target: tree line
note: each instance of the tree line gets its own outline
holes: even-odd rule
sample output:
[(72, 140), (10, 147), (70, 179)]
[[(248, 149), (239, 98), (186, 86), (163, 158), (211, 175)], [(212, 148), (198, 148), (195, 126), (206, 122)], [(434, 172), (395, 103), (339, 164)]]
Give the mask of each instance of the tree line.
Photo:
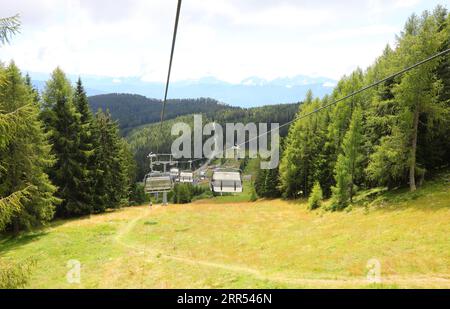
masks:
[[(63, 217), (78, 216), (102, 212), (107, 208), (115, 208), (129, 203), (134, 187), (135, 162), (129, 146), (124, 139), (120, 137), (118, 126), (108, 113), (100, 111), (94, 115), (89, 108), (88, 100), (80, 78), (74, 88), (61, 69), (57, 67), (51, 75), (41, 96), (33, 87), (29, 75), (23, 76), (17, 66), (12, 62), (8, 65), (0, 64), (0, 231), (7, 229), (16, 231), (40, 225), (51, 220), (54, 216)], [(3, 37), (12, 34), (3, 26)]]
[[(282, 195), (287, 198), (309, 197), (313, 208), (317, 207), (322, 196), (331, 198), (330, 210), (341, 210), (351, 204), (354, 196), (358, 190), (381, 186), (391, 189), (396, 187), (408, 186), (412, 192), (427, 178), (449, 165), (450, 152), (450, 56), (447, 54), (373, 88), (297, 121), (290, 126), (288, 136), (284, 139), (280, 167), (274, 171), (259, 171), (254, 185), (260, 196)], [(297, 111), (298, 116), (306, 115), (365, 86), (380, 80), (433, 55), (450, 48), (450, 14), (443, 6), (437, 6), (432, 13), (426, 11), (420, 16), (412, 15), (397, 38), (395, 48), (387, 46), (381, 56), (365, 71), (358, 69), (341, 79), (332, 94), (321, 99), (315, 98), (310, 91)]]
[[(151, 123), (155, 123), (160, 121), (162, 101), (157, 99), (148, 98), (140, 95), (123, 93), (113, 93), (91, 96), (88, 98), (92, 110), (97, 111), (98, 109), (109, 110), (113, 118), (118, 121), (121, 131), (124, 136), (137, 127)], [(198, 98), (196, 99), (171, 99), (167, 100), (165, 110), (165, 119), (169, 120), (177, 117), (189, 114), (197, 114), (201, 113), (210, 116), (221, 113), (222, 111), (232, 109), (241, 109), (227, 105), (210, 98)]]
[[(165, 120), (161, 126), (159, 122), (145, 125), (135, 129), (128, 133), (126, 137), (133, 151), (137, 166), (137, 180), (142, 180), (144, 176), (149, 170), (149, 164), (147, 156), (150, 152), (170, 153), (172, 143), (176, 137), (171, 135), (171, 129), (174, 124), (178, 122), (183, 122), (193, 128), (193, 114), (176, 117), (177, 118)], [(221, 125), (224, 129), (227, 123), (233, 123), (240, 122), (245, 124), (250, 122), (259, 123), (271, 123), (276, 122), (282, 124), (292, 120), (298, 108), (298, 103), (293, 104), (282, 104), (251, 108), (228, 108), (221, 110), (213, 115), (202, 113), (203, 125), (213, 121)], [(280, 136), (287, 136), (287, 128), (285, 127), (280, 130)], [(205, 136), (202, 137), (204, 141), (211, 136)], [(203, 163), (197, 160), (197, 164)]]

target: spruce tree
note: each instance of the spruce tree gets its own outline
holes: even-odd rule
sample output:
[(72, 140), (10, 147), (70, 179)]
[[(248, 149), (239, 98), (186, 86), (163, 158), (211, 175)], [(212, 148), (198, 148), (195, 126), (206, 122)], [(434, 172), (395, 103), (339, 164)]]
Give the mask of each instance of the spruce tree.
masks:
[(266, 195), (266, 188), (265, 183), (267, 172), (267, 170), (263, 169), (258, 169), (256, 175), (254, 183), (254, 187), (256, 194), (260, 197), (265, 197)]
[(121, 156), (121, 168), (123, 172), (122, 178), (124, 185), (124, 195), (122, 199), (122, 205), (128, 205), (134, 198), (134, 189), (136, 178), (137, 165), (131, 147), (128, 143), (124, 138), (120, 138)]
[(279, 169), (277, 168), (273, 168), (275, 169), (270, 169), (266, 171), (264, 182), (264, 197), (273, 198), (279, 197), (280, 196), (280, 192), (278, 188), (279, 184)]
[(96, 183), (95, 188), (95, 210), (98, 212), (104, 211), (105, 208), (114, 208), (127, 204), (134, 170), (134, 160), (127, 144), (119, 135), (117, 123), (112, 120), (110, 114), (99, 111), (96, 115), (93, 134), (96, 142), (94, 154), (95, 178)]
[(109, 168), (109, 156), (107, 150), (106, 151), (108, 138), (107, 133), (107, 123), (108, 119), (102, 111), (99, 111), (95, 116), (91, 132), (94, 143), (94, 151), (92, 159), (93, 163), (93, 170), (92, 179), (94, 183), (94, 189), (93, 212), (96, 213), (103, 212), (108, 206), (109, 199), (107, 188), (111, 186), (111, 180)]
[(89, 106), (88, 99), (80, 78), (79, 78), (74, 89), (73, 100), (76, 112), (79, 114), (79, 126), (80, 130), (79, 135), (79, 148), (77, 160), (83, 172), (83, 177), (80, 181), (78, 187), (80, 198), (84, 203), (90, 205), (92, 211), (94, 200), (94, 189), (95, 181), (93, 178), (95, 177), (94, 155), (94, 151), (95, 141), (92, 133), (93, 127), (93, 116)]
[(57, 68), (52, 72), (51, 79), (47, 82), (43, 97), (43, 107), (42, 118), (44, 119), (53, 147), (53, 151), (57, 160), (55, 166), (49, 171), (52, 181), (59, 187), (58, 191), (58, 195), (63, 201), (57, 209), (57, 215), (62, 216), (84, 215), (92, 212), (92, 206), (89, 199), (82, 190), (85, 188), (85, 180), (90, 176), (86, 168), (86, 155), (81, 147), (81, 137), (83, 128), (80, 119), (80, 115), (74, 106), (72, 88), (69, 81), (61, 69)]
[(34, 102), (38, 104), (39, 104), (40, 98), (38, 90), (32, 85), (32, 83), (30, 75), (27, 73), (26, 72), (25, 79), (25, 83), (29, 88), (32, 93)]
[[(280, 187), (285, 197), (308, 196), (312, 188), (314, 181), (319, 173), (316, 168), (324, 164), (323, 156), (318, 155), (325, 149), (327, 124), (327, 113), (317, 113), (309, 114), (322, 106), (322, 102), (317, 99), (313, 99), (312, 91), (309, 91), (304, 102), (299, 106), (298, 116), (310, 115), (306, 117), (296, 120), (289, 129), (289, 133), (286, 139), (286, 146), (280, 163), (279, 172)], [(319, 176), (326, 175), (325, 172)]]

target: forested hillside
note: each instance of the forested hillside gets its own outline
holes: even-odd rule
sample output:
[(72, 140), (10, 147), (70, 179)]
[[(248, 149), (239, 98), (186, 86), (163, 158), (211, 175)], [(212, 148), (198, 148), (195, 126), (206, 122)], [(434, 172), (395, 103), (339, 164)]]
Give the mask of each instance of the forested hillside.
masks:
[[(177, 122), (184, 122), (193, 127), (193, 115), (191, 114), (165, 121), (161, 129), (159, 123), (150, 124), (137, 128), (129, 133), (126, 137), (134, 153), (137, 166), (137, 175), (139, 181), (148, 171), (148, 163), (147, 154), (153, 152), (170, 153), (172, 141), (177, 137), (170, 134), (172, 125)], [(226, 109), (213, 115), (203, 114), (203, 124), (214, 121), (220, 124), (225, 128), (226, 123), (241, 123), (245, 124), (250, 122), (259, 123), (279, 123), (280, 125), (291, 121), (296, 114), (299, 104), (288, 104), (272, 105), (245, 109), (239, 108)], [(287, 136), (288, 125), (280, 130), (280, 136)], [(204, 136), (205, 140), (209, 136)]]
[[(94, 113), (100, 109), (104, 111), (109, 110), (113, 119), (118, 120), (122, 133), (125, 135), (134, 128), (146, 124), (160, 121), (162, 101), (155, 99), (147, 98), (143, 96), (134, 94), (118, 93), (112, 93), (110, 94), (98, 95), (89, 97), (89, 103)], [(200, 113), (212, 116), (226, 109), (232, 110), (237, 108), (221, 103), (213, 99), (207, 98), (200, 98), (196, 99), (171, 99), (167, 101), (165, 111), (165, 119), (171, 119), (179, 116), (196, 113)]]
[[(412, 192), (437, 171), (448, 167), (450, 160), (450, 55), (448, 54), (414, 69), (383, 84), (338, 103), (334, 107), (323, 110), (303, 119), (297, 120), (290, 128), (280, 166), (278, 187), (285, 197), (309, 196), (315, 183), (315, 195), (320, 197), (323, 190), (323, 196), (332, 198), (331, 209), (338, 210), (346, 208), (358, 190), (382, 186), (389, 188), (408, 185)], [(305, 115), (331, 102), (440, 52), (450, 48), (450, 15), (445, 8), (439, 6), (431, 13), (426, 11), (420, 16), (412, 15), (405, 24), (404, 29), (398, 36), (394, 47), (387, 46), (381, 56), (366, 70), (359, 69), (341, 79), (331, 95), (322, 99), (316, 98), (310, 92), (298, 111), (298, 116)]]
[[(125, 140), (119, 136), (119, 130), (116, 124), (107, 113), (99, 112), (93, 115), (89, 108), (88, 100), (80, 78), (75, 86), (70, 83), (63, 71), (59, 68), (55, 69), (41, 94), (34, 88), (28, 75), (23, 75), (12, 60), (7, 66), (0, 61), (0, 231), (7, 229), (15, 232), (44, 224), (54, 217), (70, 217), (102, 212), (107, 208), (113, 208), (129, 204), (133, 196), (135, 164), (129, 147)], [(20, 23), (18, 15), (8, 18), (0, 19), (0, 47), (19, 31)]]
[(76, 216), (102, 212), (107, 208), (113, 208), (129, 204), (134, 183), (135, 164), (129, 146), (119, 135), (118, 127), (108, 114), (99, 111), (94, 117), (89, 108), (87, 98), (80, 79), (74, 88), (60, 69), (55, 69), (41, 97), (32, 87), (28, 76), (23, 77), (15, 64), (11, 63), (7, 66), (0, 66), (0, 90), (1, 126), (2, 134), (0, 140), (0, 197), (0, 230), (11, 228), (17, 231), (44, 223), (52, 219), (54, 215), (61, 217)]
[[(220, 103), (216, 100), (207, 98), (189, 99), (175, 99), (167, 101), (165, 116), (165, 120), (161, 129), (159, 125), (162, 101), (154, 99), (150, 99), (143, 96), (130, 94), (108, 94), (88, 97), (92, 111), (100, 109), (104, 111), (108, 110), (112, 118), (118, 121), (122, 133), (130, 144), (136, 160), (138, 182), (148, 171), (147, 153), (156, 152), (170, 153), (172, 141), (177, 137), (170, 135), (171, 126), (177, 122), (186, 122), (192, 127), (194, 114), (203, 114), (203, 124), (214, 121), (224, 126), (228, 123), (247, 123), (251, 122), (258, 123), (285, 123), (293, 119), (298, 109), (299, 103), (273, 105), (251, 108), (234, 107)], [(281, 136), (286, 136), (288, 131), (288, 125), (280, 129)]]

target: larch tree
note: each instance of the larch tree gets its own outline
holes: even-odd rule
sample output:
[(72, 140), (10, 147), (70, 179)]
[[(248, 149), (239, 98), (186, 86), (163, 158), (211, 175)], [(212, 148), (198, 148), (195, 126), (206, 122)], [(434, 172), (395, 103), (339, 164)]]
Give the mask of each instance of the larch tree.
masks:
[[(401, 107), (398, 120), (399, 129), (406, 133), (405, 138), (407, 139), (405, 143), (408, 153), (408, 174), (410, 190), (412, 191), (416, 190), (416, 174), (423, 175), (424, 171), (423, 167), (418, 168), (417, 163), (417, 150), (419, 131), (419, 124), (421, 117), (426, 116), (429, 120), (443, 116), (445, 111), (438, 102), (438, 96), (441, 86), (435, 73), (438, 63), (437, 61), (432, 61), (422, 65), (414, 70), (407, 72), (402, 78), (400, 83), (394, 87), (394, 95)], [(411, 18), (407, 24), (404, 35), (399, 43), (398, 50), (398, 54), (405, 63), (412, 64), (431, 56), (439, 51), (443, 39), (438, 32), (438, 26), (435, 18), (426, 11), (420, 19), (415, 18)]]
[(26, 107), (30, 113), (19, 121), (23, 122), (19, 129), (14, 132), (14, 138), (10, 140), (4, 148), (0, 149), (0, 164), (2, 168), (0, 172), (0, 196), (19, 196), (15, 209), (10, 219), (15, 233), (22, 229), (42, 224), (53, 218), (55, 206), (59, 201), (54, 195), (56, 188), (50, 181), (45, 171), (54, 165), (54, 157), (50, 154), (51, 148), (39, 117), (39, 109), (32, 90), (26, 83), (19, 70), (13, 62), (4, 70), (5, 82), (0, 84), (0, 108), (3, 112), (10, 113)]
[[(450, 54), (447, 54), (437, 59), (437, 66), (435, 72), (437, 80), (439, 84), (439, 92), (434, 100), (433, 104), (437, 107), (438, 113), (434, 112), (432, 116), (427, 113), (422, 114), (419, 120), (417, 154), (417, 160), (428, 173), (438, 172), (443, 167), (450, 164)], [(447, 9), (441, 6), (437, 6), (432, 15), (436, 21), (437, 35), (441, 36), (442, 41), (438, 51), (450, 50), (450, 15)], [(419, 178), (419, 183), (424, 178)]]
[[(30, 107), (24, 107), (11, 112), (7, 112), (3, 110), (3, 106), (0, 105), (0, 152), (8, 146), (14, 135), (24, 124), (21, 120), (31, 115), (32, 111)], [(27, 193), (25, 189), (20, 191), (17, 191), (7, 196), (0, 195), (0, 231), (4, 229), (7, 224), (10, 223), (12, 217), (15, 211), (18, 211), (22, 207), (21, 200)], [(0, 46), (6, 43), (12, 35), (19, 31), (20, 23), (17, 17), (11, 17), (7, 18), (0, 18)], [(6, 74), (2, 63), (0, 61), (0, 86), (4, 86), (6, 82)], [(7, 170), (0, 164), (0, 173)]]
[(17, 15), (15, 15), (10, 17), (0, 18), (0, 46), (4, 44), (9, 42), (12, 36), (18, 33), (20, 29), (20, 21), (18, 13)]
[[(29, 227), (50, 220), (53, 214), (54, 205), (58, 200), (52, 195), (56, 188), (49, 181), (44, 169), (52, 163), (52, 158), (48, 151), (49, 147), (40, 122), (38, 118), (39, 108), (31, 98), (29, 90), (24, 83), (16, 66), (12, 63), (7, 69), (0, 63), (0, 207), (0, 231), (12, 225), (17, 233), (21, 225)], [(20, 27), (20, 21), (18, 15), (7, 18), (0, 18), (0, 46), (9, 42), (12, 36), (18, 32)]]
[(336, 185), (333, 189), (333, 194), (332, 198), (334, 202), (334, 207), (339, 210), (346, 207), (349, 201), (351, 202), (354, 194), (355, 180), (361, 177), (362, 173), (361, 163), (363, 158), (362, 149), (363, 144), (362, 121), (362, 112), (360, 107), (357, 107), (353, 112), (349, 128), (346, 133), (342, 145), (342, 152), (338, 157), (335, 169), (335, 177)]

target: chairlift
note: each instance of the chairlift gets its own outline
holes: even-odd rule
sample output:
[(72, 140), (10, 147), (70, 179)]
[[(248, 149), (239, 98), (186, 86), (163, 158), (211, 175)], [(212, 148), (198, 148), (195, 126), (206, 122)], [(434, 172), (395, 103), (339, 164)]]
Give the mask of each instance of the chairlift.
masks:
[(178, 168), (174, 167), (172, 167), (169, 172), (171, 177), (173, 181), (178, 182), (179, 180), (180, 172)]
[(188, 169), (181, 171), (180, 170), (179, 178), (179, 182), (182, 183), (194, 183), (194, 173), (192, 170), (192, 160), (190, 160), (188, 161), (189, 165), (189, 169)]
[(193, 183), (194, 181), (194, 173), (190, 171), (182, 171), (180, 172), (179, 181), (181, 183)]
[(144, 189), (146, 193), (151, 193), (168, 192), (172, 190), (173, 188), (173, 182), (170, 173), (160, 172), (155, 171), (146, 175), (144, 179)]
[(243, 193), (242, 172), (238, 169), (229, 169), (215, 169), (212, 175), (210, 185), (211, 191), (215, 193)]

